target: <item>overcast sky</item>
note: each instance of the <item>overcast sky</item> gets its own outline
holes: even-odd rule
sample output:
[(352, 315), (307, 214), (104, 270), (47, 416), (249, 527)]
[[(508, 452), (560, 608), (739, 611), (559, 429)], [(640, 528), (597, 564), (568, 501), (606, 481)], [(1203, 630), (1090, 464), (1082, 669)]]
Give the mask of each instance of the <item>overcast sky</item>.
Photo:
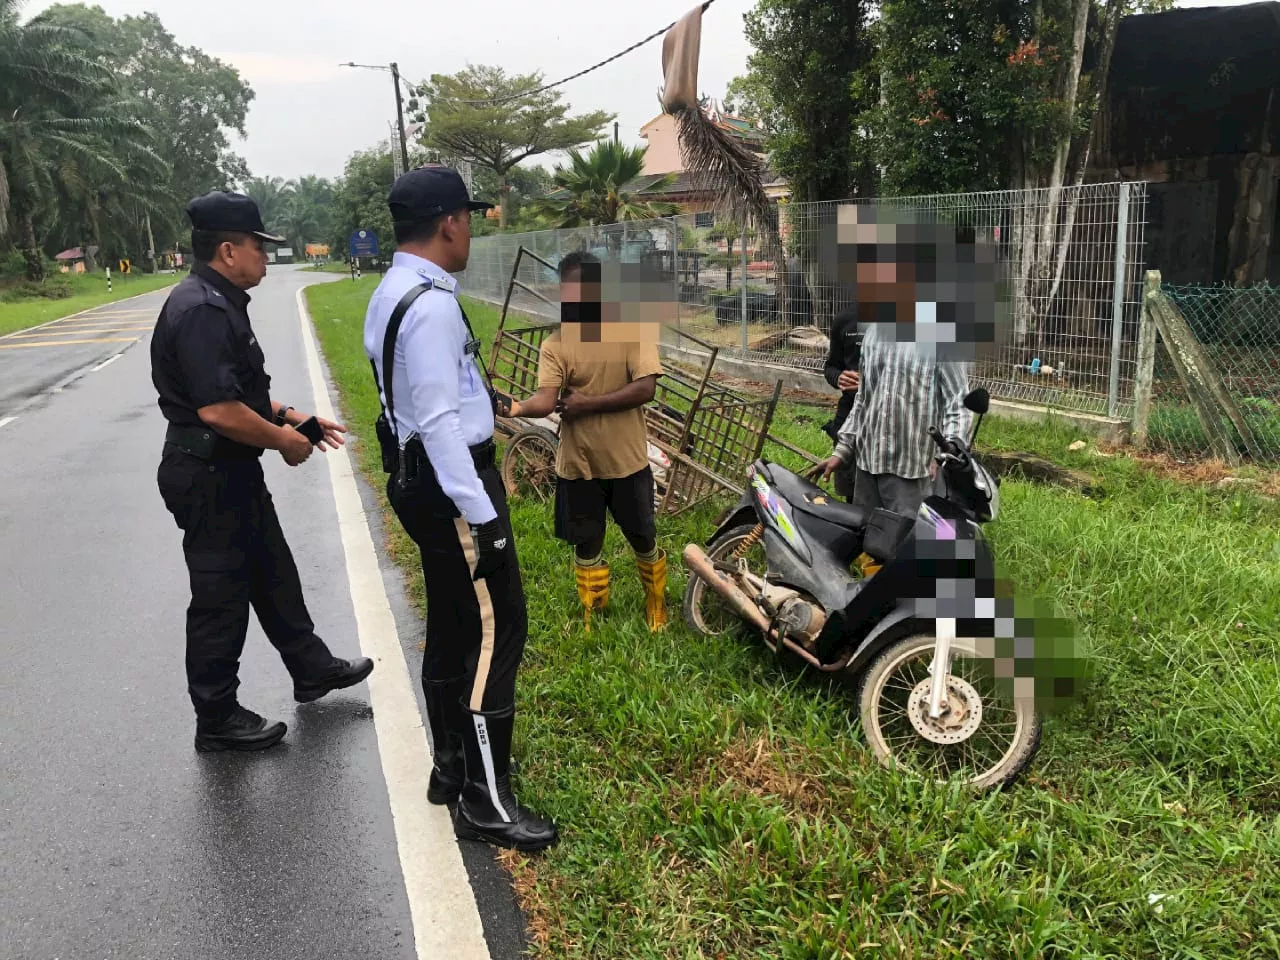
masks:
[[(349, 155), (387, 137), (396, 112), (389, 73), (338, 67), (339, 62), (386, 64), (395, 60), (406, 78), (415, 82), (435, 73), (453, 73), (470, 64), (500, 65), (510, 73), (544, 72), (546, 82), (561, 79), (615, 53), (682, 16), (695, 4), (690, 0), (650, 0), (644, 3), (590, 0), (466, 0), (452, 3), (405, 0), (362, 0), (340, 3), (328, 0), (222, 0), (214, 4), (164, 0), (98, 0), (112, 17), (154, 11), (182, 45), (193, 45), (236, 66), (257, 94), (248, 111), (246, 140), (233, 143), (254, 174), (293, 177), (309, 173), (339, 176)], [(608, 66), (561, 88), (575, 112), (600, 109), (617, 114), (621, 140), (639, 144), (638, 129), (661, 111), (656, 97), (662, 81), (660, 38)], [(717, 0), (704, 16), (699, 82), (704, 92), (720, 98), (729, 79), (743, 70), (750, 48), (743, 35), (743, 14), (754, 0)], [(28, 0), (23, 12), (30, 16), (51, 4), (50, 0)]]
[[(236, 66), (257, 93), (246, 120), (247, 138), (232, 145), (246, 159), (253, 174), (291, 178), (310, 173), (335, 178), (350, 154), (386, 138), (395, 116), (391, 77), (383, 72), (338, 67), (340, 61), (382, 65), (396, 60), (404, 77), (414, 82), (435, 73), (453, 73), (470, 63), (500, 65), (510, 73), (543, 72), (546, 81), (557, 80), (612, 55), (691, 10), (696, 0), (650, 0), (640, 3), (600, 0), (467, 0), (451, 3), (404, 0), (310, 0), (222, 0), (212, 4), (185, 0), (99, 0), (112, 17), (154, 11), (180, 43), (195, 46)], [(599, 109), (617, 114), (622, 141), (639, 144), (638, 129), (661, 111), (656, 96), (662, 82), (660, 37), (620, 60), (560, 88), (576, 112)], [(729, 79), (743, 71), (750, 47), (743, 34), (743, 16), (755, 0), (717, 0), (703, 17), (699, 86), (704, 93), (721, 98)], [(1232, 5), (1246, 0), (1181, 0), (1177, 6)], [(50, 0), (28, 0), (23, 12), (29, 16), (50, 5)]]

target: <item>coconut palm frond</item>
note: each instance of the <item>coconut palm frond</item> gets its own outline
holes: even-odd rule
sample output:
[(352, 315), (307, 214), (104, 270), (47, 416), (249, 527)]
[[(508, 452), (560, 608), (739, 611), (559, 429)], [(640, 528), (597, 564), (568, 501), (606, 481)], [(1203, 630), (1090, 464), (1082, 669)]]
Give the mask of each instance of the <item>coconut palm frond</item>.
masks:
[(687, 159), (686, 170), (697, 190), (710, 192), (715, 198), (714, 208), (717, 218), (756, 227), (770, 246), (776, 245), (776, 252), (781, 252), (776, 206), (765, 192), (762, 179), (763, 165), (759, 157), (711, 120), (701, 108), (683, 110), (677, 116), (678, 135)]

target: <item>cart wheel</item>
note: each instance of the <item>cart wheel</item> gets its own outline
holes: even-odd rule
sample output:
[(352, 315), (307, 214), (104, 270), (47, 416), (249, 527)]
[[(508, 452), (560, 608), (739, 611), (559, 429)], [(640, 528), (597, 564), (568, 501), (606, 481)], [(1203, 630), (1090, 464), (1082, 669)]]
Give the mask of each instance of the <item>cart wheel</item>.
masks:
[(502, 477), (509, 497), (516, 498), (527, 496), (538, 502), (545, 502), (551, 498), (555, 487), (555, 466), (558, 437), (551, 431), (543, 427), (531, 426), (519, 430), (506, 445), (502, 466)]

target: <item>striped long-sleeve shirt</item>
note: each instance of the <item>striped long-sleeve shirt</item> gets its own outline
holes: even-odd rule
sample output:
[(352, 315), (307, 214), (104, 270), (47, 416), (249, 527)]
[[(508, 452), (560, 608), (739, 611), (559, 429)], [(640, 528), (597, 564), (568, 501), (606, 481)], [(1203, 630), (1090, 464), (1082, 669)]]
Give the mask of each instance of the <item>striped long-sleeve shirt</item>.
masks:
[(852, 410), (840, 429), (835, 454), (847, 463), (855, 448), (858, 468), (873, 474), (891, 474), (907, 479), (926, 478), (935, 448), (927, 429), (936, 424), (944, 436), (967, 438), (972, 416), (962, 403), (968, 387), (972, 363), (940, 359), (938, 344), (894, 341), (882, 324), (870, 324), (862, 342), (861, 381)]

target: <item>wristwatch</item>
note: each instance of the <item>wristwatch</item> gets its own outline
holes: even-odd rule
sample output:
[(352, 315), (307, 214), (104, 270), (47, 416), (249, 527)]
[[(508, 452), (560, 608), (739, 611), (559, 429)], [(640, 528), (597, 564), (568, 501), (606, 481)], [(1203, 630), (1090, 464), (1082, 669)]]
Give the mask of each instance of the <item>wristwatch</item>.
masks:
[(280, 408), (275, 418), (276, 425), (281, 426), (285, 426), (287, 422), (286, 418), (289, 411), (295, 409), (291, 406), (286, 405)]

